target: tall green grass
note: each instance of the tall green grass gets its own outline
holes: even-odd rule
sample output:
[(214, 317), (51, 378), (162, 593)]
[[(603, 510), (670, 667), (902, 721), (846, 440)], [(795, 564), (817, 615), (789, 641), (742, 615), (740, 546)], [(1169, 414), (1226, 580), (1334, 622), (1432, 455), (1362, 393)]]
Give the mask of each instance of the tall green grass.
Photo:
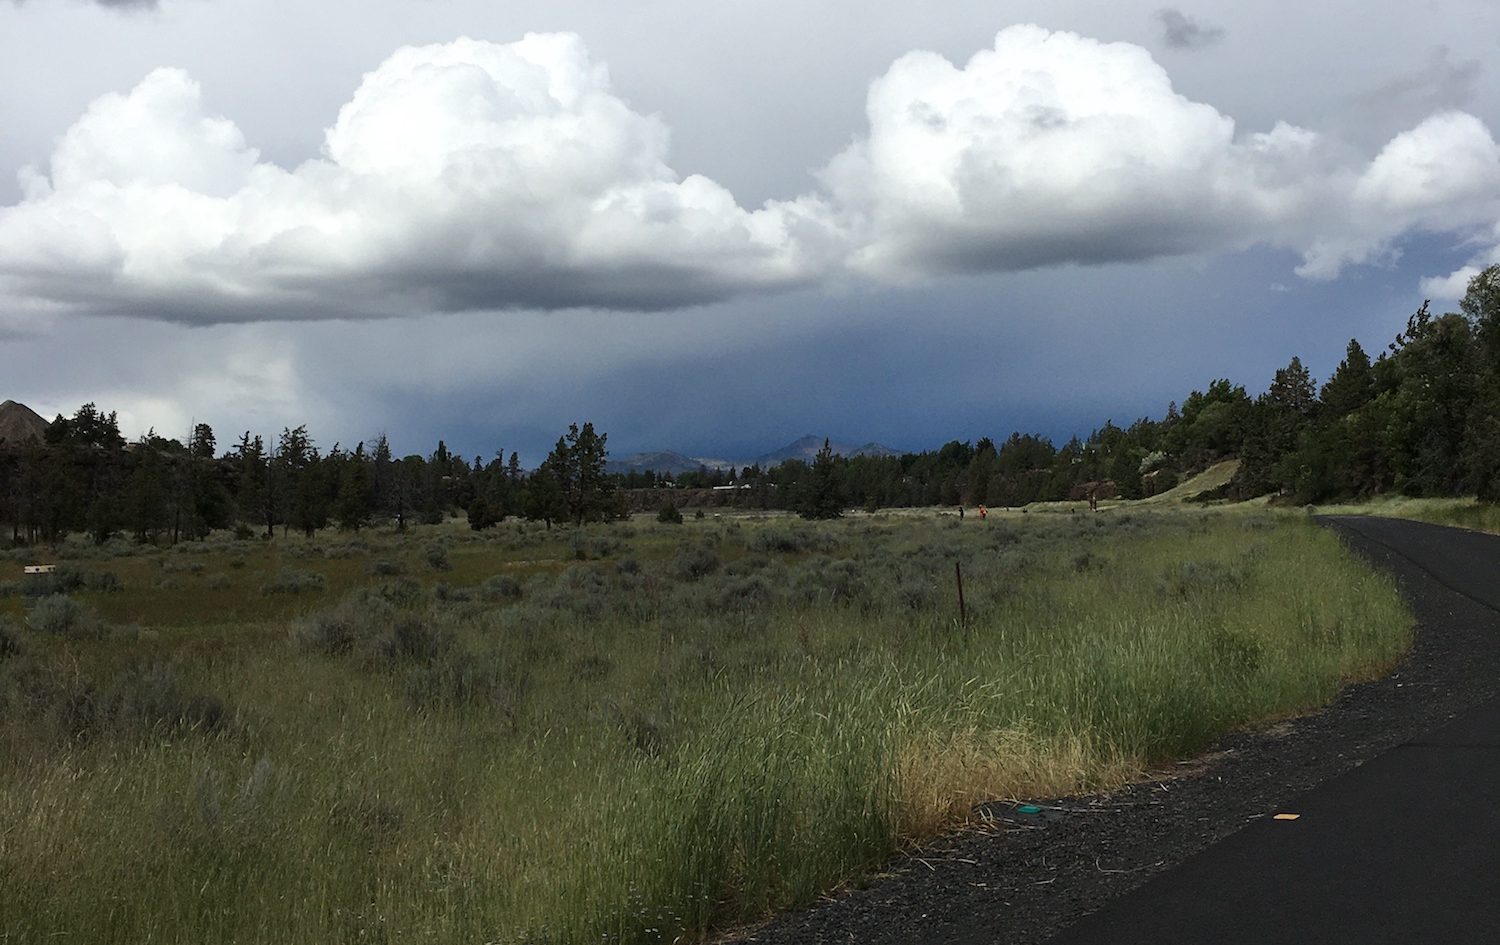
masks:
[[(78, 566), (117, 572), (121, 591), (76, 594), (113, 628), (89, 639), (17, 631), (21, 652), (0, 663), (0, 941), (179, 942), (660, 942), (691, 938), (803, 903), (865, 875), (904, 843), (961, 821), (977, 801), (1102, 789), (1203, 749), (1226, 730), (1282, 717), (1326, 702), (1344, 683), (1381, 674), (1409, 645), (1410, 621), (1390, 583), (1349, 558), (1333, 536), (1297, 516), (1112, 513), (981, 522), (909, 514), (813, 526), (782, 519), (634, 525), (550, 533), (513, 527), (481, 536), (438, 530), (333, 545), (225, 542), (195, 551), (97, 557), (78, 547)], [(144, 582), (178, 559), (206, 565), (176, 573), (190, 582), (225, 573), (234, 589), (163, 589)], [(259, 589), (290, 567), (321, 575), (298, 592), (266, 595)], [(970, 620), (958, 621), (953, 564), (962, 566)], [(432, 543), (441, 542), (450, 571), (425, 566)], [(183, 707), (221, 704), (213, 727)], [(216, 620), (203, 618), (216, 594), (228, 605)], [(24, 600), (0, 601), (23, 616)]]
[(1357, 503), (1349, 503), (1314, 507), (1318, 513), (1337, 515), (1374, 515), (1408, 519), (1493, 533), (1500, 533), (1500, 505), (1479, 502), (1473, 498), (1417, 498), (1397, 496), (1377, 498)]

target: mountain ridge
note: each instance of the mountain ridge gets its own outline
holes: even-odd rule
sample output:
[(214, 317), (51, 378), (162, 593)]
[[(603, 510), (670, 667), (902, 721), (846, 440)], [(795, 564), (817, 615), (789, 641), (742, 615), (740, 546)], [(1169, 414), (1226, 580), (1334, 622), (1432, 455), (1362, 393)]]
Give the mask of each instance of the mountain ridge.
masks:
[(612, 473), (651, 472), (675, 475), (700, 469), (738, 469), (754, 465), (766, 469), (791, 459), (811, 462), (826, 440), (835, 454), (851, 458), (865, 456), (879, 457), (900, 455), (898, 451), (874, 441), (858, 446), (811, 434), (807, 434), (778, 449), (749, 458), (737, 460), (703, 457), (693, 457), (674, 450), (656, 450), (639, 452), (607, 463), (606, 470)]

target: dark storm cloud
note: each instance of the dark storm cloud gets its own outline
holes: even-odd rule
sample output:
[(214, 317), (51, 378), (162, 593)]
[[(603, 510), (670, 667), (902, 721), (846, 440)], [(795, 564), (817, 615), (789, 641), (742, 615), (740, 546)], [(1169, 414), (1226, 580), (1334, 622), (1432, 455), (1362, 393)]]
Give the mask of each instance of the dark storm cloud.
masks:
[(1157, 12), (1156, 17), (1162, 28), (1164, 42), (1170, 47), (1176, 49), (1199, 49), (1220, 41), (1225, 36), (1225, 32), (1221, 27), (1207, 26), (1175, 8), (1165, 8)]

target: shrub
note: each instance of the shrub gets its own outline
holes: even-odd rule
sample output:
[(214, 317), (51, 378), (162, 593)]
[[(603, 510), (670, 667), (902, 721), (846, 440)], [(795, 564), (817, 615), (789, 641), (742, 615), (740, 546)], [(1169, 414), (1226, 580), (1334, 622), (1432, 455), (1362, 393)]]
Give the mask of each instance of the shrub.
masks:
[(455, 644), (455, 638), (452, 632), (446, 628), (435, 628), (420, 616), (408, 613), (395, 616), (388, 629), (374, 640), (371, 652), (376, 659), (388, 663), (417, 662), (421, 663), (430, 662), (452, 649)]
[(409, 703), (416, 709), (455, 709), (472, 706), (493, 710), (515, 727), (524, 701), (530, 690), (530, 677), (525, 672), (507, 664), (496, 654), (477, 655), (453, 648), (431, 662), (413, 668), (407, 673), (405, 687)]
[(28, 597), (38, 598), (84, 590), (100, 592), (117, 592), (123, 588), (114, 572), (88, 571), (71, 564), (63, 564), (52, 573), (26, 576), (21, 583), (21, 592)]
[(426, 562), (431, 569), (437, 571), (446, 571), (452, 569), (448, 557), (447, 549), (444, 545), (435, 542), (428, 545), (425, 549), (424, 554)]
[(66, 595), (59, 594), (37, 599), (28, 613), (27, 624), (34, 632), (75, 638), (95, 638), (103, 635), (105, 625), (85, 605)]
[(262, 587), (263, 594), (268, 595), (301, 593), (305, 591), (322, 589), (325, 585), (325, 579), (320, 573), (286, 567), (283, 567), (272, 580)]
[(374, 637), (393, 622), (395, 611), (389, 603), (374, 595), (361, 594), (352, 596), (330, 610), (314, 615), (295, 624), (292, 629), (292, 639), (303, 648), (328, 655), (339, 655), (351, 652), (360, 641)]
[(719, 610), (746, 611), (759, 609), (770, 603), (774, 598), (774, 591), (771, 584), (761, 575), (757, 574), (730, 579), (724, 582), (718, 590), (714, 602)]
[(609, 658), (597, 655), (592, 655), (575, 659), (571, 664), (569, 670), (569, 676), (571, 680), (581, 682), (597, 682), (603, 680), (613, 671), (614, 663)]
[(1072, 569), (1076, 572), (1081, 573), (1092, 570), (1099, 570), (1105, 567), (1106, 563), (1104, 559), (1090, 551), (1085, 551), (1074, 556), (1071, 561)]
[(747, 547), (751, 550), (767, 553), (778, 553), (789, 554), (809, 551), (832, 552), (837, 546), (836, 540), (832, 535), (810, 529), (773, 526), (756, 531), (747, 543)]
[(488, 602), (510, 601), (519, 600), (523, 594), (522, 586), (515, 577), (507, 574), (498, 574), (490, 577), (481, 585), (480, 590), (481, 597)]
[(659, 510), (657, 516), (657, 521), (666, 524), (683, 524), (683, 518), (681, 513), (673, 502), (667, 501)]
[(793, 585), (795, 595), (806, 604), (846, 604), (868, 593), (860, 567), (855, 561), (844, 559), (833, 561), (817, 559), (809, 562), (796, 570)]
[(684, 544), (678, 551), (670, 563), (668, 569), (670, 574), (679, 580), (688, 581), (695, 581), (717, 570), (721, 563), (719, 557), (710, 549), (700, 544)]
[(374, 592), (382, 599), (397, 607), (410, 609), (419, 606), (425, 601), (426, 593), (422, 584), (410, 577), (401, 577), (394, 581), (383, 584)]
[(394, 576), (402, 574), (404, 569), (400, 563), (388, 560), (378, 560), (370, 563), (366, 569), (367, 573), (374, 576)]
[(24, 655), (25, 648), (18, 626), (8, 617), (0, 615), (0, 662)]
[(254, 536), (254, 531), (247, 523), (241, 522), (236, 524), (233, 534), (236, 540), (241, 541), (246, 541), (251, 540)]
[(111, 726), (129, 731), (163, 734), (175, 734), (190, 731), (209, 733), (222, 731), (228, 723), (229, 713), (224, 703), (216, 696), (188, 693), (183, 686), (178, 672), (171, 664), (158, 663), (128, 668), (118, 673), (100, 695), (96, 711), (101, 726)]
[(443, 582), (438, 582), (433, 589), (434, 598), (441, 602), (465, 603), (473, 600), (473, 592), (470, 588), (452, 587)]
[(209, 576), (205, 581), (205, 587), (211, 590), (223, 590), (229, 588), (231, 584), (229, 577), (223, 574), (214, 574)]
[(895, 595), (900, 604), (911, 610), (926, 610), (935, 604), (934, 590), (930, 582), (912, 579), (904, 581), (896, 588)]

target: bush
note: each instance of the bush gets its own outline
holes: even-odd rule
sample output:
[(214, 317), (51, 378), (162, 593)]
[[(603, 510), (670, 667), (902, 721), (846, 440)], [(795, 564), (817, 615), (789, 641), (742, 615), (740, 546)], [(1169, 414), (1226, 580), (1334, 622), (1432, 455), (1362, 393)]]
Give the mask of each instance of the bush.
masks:
[(796, 570), (793, 583), (795, 596), (807, 605), (846, 604), (869, 595), (865, 579), (857, 562), (845, 559), (830, 561), (826, 559), (814, 559)]
[(340, 655), (350, 653), (361, 640), (372, 639), (394, 621), (395, 609), (386, 601), (371, 594), (356, 594), (332, 609), (312, 616), (295, 624), (292, 629), (292, 639), (303, 648), (327, 655)]
[(209, 576), (205, 581), (205, 588), (212, 590), (223, 590), (229, 588), (231, 584), (229, 577), (223, 574), (214, 574)]
[(27, 624), (34, 632), (75, 638), (96, 638), (102, 636), (105, 628), (103, 622), (81, 603), (66, 595), (59, 594), (41, 598), (34, 602), (27, 616)]
[(426, 600), (426, 592), (422, 584), (410, 577), (401, 577), (394, 581), (382, 584), (375, 592), (381, 599), (399, 608), (411, 609), (420, 605)]
[(320, 573), (292, 568), (283, 567), (272, 580), (262, 587), (263, 594), (268, 595), (301, 593), (305, 591), (322, 589), (325, 585), (325, 579)]
[(408, 613), (398, 615), (392, 620), (387, 631), (375, 638), (371, 651), (375, 658), (386, 663), (431, 662), (454, 647), (456, 641), (452, 631), (445, 628), (435, 628), (418, 615)]
[(433, 589), (433, 596), (438, 602), (453, 603), (465, 603), (473, 600), (473, 592), (470, 588), (452, 587), (443, 582), (438, 582)]
[(895, 595), (897, 600), (906, 608), (919, 611), (928, 609), (934, 606), (936, 597), (932, 583), (925, 581), (912, 579), (904, 581), (896, 588)]
[(523, 592), (521, 584), (515, 577), (505, 574), (497, 574), (487, 579), (480, 587), (480, 594), (483, 599), (489, 602), (511, 601), (518, 600), (522, 597)]
[(657, 521), (666, 524), (683, 524), (683, 518), (681, 513), (673, 502), (667, 501), (659, 510), (657, 516)]
[(685, 581), (695, 581), (717, 570), (721, 563), (719, 557), (710, 549), (700, 544), (689, 544), (681, 547), (669, 564), (669, 573), (677, 579)]
[(751, 550), (767, 553), (778, 553), (789, 554), (809, 551), (832, 552), (836, 546), (836, 541), (832, 536), (807, 529), (772, 526), (756, 531), (747, 543), (747, 547)]
[(774, 599), (775, 595), (772, 585), (762, 575), (757, 574), (730, 579), (724, 582), (717, 590), (714, 601), (718, 610), (743, 612), (762, 609)]
[(435, 542), (428, 545), (424, 552), (425, 560), (431, 569), (437, 571), (446, 571), (452, 569), (448, 557), (447, 549), (444, 545)]
[(10, 617), (0, 616), (0, 662), (24, 655), (25, 649), (19, 629)]
[(366, 569), (367, 573), (373, 576), (396, 576), (403, 573), (404, 569), (400, 563), (388, 560), (378, 560), (370, 563)]
[(246, 541), (251, 540), (254, 536), (254, 531), (247, 523), (241, 522), (236, 524), (233, 534), (236, 540), (241, 541)]
[(178, 734), (190, 731), (213, 733), (221, 731), (228, 725), (229, 713), (223, 701), (216, 696), (189, 693), (184, 689), (178, 671), (171, 664), (157, 663), (129, 668), (116, 675), (99, 697), (95, 710), (100, 724), (130, 731), (160, 734)]
[(38, 598), (84, 590), (99, 592), (117, 592), (123, 588), (114, 572), (89, 571), (70, 564), (60, 565), (53, 573), (26, 576), (21, 583), (21, 593), (28, 597)]
[(514, 730), (524, 701), (530, 690), (530, 677), (525, 672), (506, 664), (498, 654), (476, 655), (456, 648), (448, 651), (440, 658), (412, 669), (407, 673), (405, 687), (409, 703), (416, 709), (455, 709), (472, 706), (491, 709), (507, 720)]

